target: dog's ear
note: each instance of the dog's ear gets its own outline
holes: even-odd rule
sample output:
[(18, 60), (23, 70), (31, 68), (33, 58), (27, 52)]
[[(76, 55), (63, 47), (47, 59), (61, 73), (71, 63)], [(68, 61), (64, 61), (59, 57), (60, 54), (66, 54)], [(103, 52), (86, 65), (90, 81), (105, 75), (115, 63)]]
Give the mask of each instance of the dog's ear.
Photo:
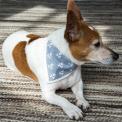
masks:
[(68, 0), (67, 6), (67, 10), (70, 11), (74, 12), (74, 13), (77, 18), (77, 19), (82, 20), (83, 20), (83, 17), (81, 15), (80, 9), (76, 4), (74, 0)]
[(80, 38), (81, 30), (81, 22), (83, 19), (81, 15), (80, 10), (76, 4), (75, 4), (74, 0), (68, 0), (67, 9), (67, 22), (66, 26), (65, 35), (64, 35), (67, 40), (71, 42), (71, 41), (75, 41), (79, 39)]

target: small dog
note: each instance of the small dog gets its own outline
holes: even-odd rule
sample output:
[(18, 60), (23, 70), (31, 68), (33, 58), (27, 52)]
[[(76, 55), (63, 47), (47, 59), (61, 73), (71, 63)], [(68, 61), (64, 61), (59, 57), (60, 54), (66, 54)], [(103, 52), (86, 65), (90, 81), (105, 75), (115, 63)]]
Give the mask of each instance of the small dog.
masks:
[[(102, 43), (101, 38), (99, 34), (96, 29), (86, 23), (81, 15), (80, 10), (75, 3), (74, 0), (68, 0), (67, 9), (67, 22), (66, 27), (58, 30), (52, 33), (48, 36), (42, 39), (40, 36), (29, 33), (30, 32), (22, 31), (16, 32), (10, 35), (5, 41), (3, 45), (2, 51), (5, 63), (10, 69), (18, 71), (34, 80), (39, 82), (42, 92), (42, 96), (48, 103), (56, 105), (61, 107), (64, 111), (71, 119), (75, 119), (77, 120), (83, 117), (82, 111), (80, 108), (81, 106), (83, 110), (89, 109), (89, 104), (85, 99), (83, 93), (83, 82), (81, 76), (81, 65), (89, 61), (94, 62), (99, 62), (103, 64), (110, 64), (119, 58), (119, 55), (107, 47)], [(72, 91), (76, 97), (77, 102), (77, 106), (71, 103), (66, 99), (56, 94), (56, 90), (61, 89), (66, 89), (70, 87)]]

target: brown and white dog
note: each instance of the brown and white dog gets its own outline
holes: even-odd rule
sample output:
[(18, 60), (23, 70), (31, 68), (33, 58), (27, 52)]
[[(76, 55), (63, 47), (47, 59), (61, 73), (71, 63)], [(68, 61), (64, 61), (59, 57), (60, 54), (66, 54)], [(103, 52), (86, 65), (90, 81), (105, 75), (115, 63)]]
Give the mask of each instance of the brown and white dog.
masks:
[[(48, 103), (56, 105), (61, 107), (64, 111), (71, 119), (75, 118), (77, 120), (83, 117), (82, 110), (78, 107), (82, 107), (85, 111), (89, 107), (89, 103), (85, 99), (83, 95), (83, 82), (81, 76), (81, 65), (89, 61), (95, 62), (99, 62), (103, 64), (110, 64), (114, 61), (118, 59), (119, 55), (107, 47), (102, 43), (101, 38), (99, 34), (96, 29), (88, 25), (83, 19), (80, 13), (80, 10), (75, 3), (74, 0), (68, 0), (67, 11), (67, 22), (66, 27), (58, 30), (52, 33), (48, 36), (42, 39), (40, 36), (29, 33), (30, 32), (22, 31), (16, 32), (10, 35), (4, 42), (2, 50), (5, 63), (9, 68), (18, 71), (34, 80), (39, 82), (42, 92), (43, 97)], [(55, 65), (54, 67), (55, 69), (59, 66), (61, 71), (60, 74), (66, 71), (65, 77), (62, 77), (57, 81), (49, 83), (49, 80), (47, 64), (47, 55), (49, 56), (50, 62), (56, 61), (50, 66)], [(66, 99), (56, 94), (56, 89), (65, 89), (70, 88), (76, 97), (77, 101), (77, 106), (71, 103)], [(47, 54), (47, 46), (50, 40), (51, 45), (55, 48), (54, 52), (49, 55)], [(61, 58), (60, 60), (55, 57), (57, 50), (60, 52), (57, 58)], [(69, 72), (70, 69), (66, 68), (67, 66), (66, 62), (68, 62), (70, 65), (71, 71)], [(62, 61), (61, 65), (56, 64), (57, 61)], [(54, 75), (51, 75), (51, 79), (55, 77)], [(61, 69), (64, 64), (64, 70)], [(63, 63), (62, 59), (66, 60)], [(50, 59), (51, 55), (54, 56)], [(77, 66), (74, 68), (71, 66)], [(59, 73), (59, 71), (55, 70), (57, 72)], [(57, 78), (60, 75), (58, 74)]]

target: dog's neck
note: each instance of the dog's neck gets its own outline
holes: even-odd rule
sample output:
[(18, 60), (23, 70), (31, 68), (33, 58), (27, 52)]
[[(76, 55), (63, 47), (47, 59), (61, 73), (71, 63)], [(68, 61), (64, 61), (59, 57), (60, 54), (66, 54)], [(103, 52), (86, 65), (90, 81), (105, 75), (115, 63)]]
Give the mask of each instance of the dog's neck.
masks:
[(74, 63), (78, 65), (80, 65), (84, 64), (84, 62), (76, 60), (72, 55), (69, 48), (69, 45), (66, 39), (64, 38), (65, 28), (61, 28), (63, 29), (59, 29), (50, 34), (47, 38), (49, 40), (53, 43), (55, 47), (56, 47), (67, 57)]

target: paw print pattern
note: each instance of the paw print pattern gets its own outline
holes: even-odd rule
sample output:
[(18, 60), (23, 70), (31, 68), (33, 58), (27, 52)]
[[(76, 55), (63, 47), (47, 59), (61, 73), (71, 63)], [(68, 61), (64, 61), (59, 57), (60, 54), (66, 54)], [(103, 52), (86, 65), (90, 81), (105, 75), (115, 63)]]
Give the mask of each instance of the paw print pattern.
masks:
[(63, 76), (64, 75), (64, 71), (60, 71), (59, 74), (59, 75)]
[(51, 52), (47, 54), (48, 58), (51, 59), (52, 57), (52, 53)]
[(56, 54), (57, 58), (59, 58), (60, 59), (62, 55), (60, 52)]
[(50, 69), (53, 70), (54, 64), (52, 64), (52, 63), (48, 65), (49, 70)]
[(75, 64), (61, 52), (58, 50), (59, 49), (55, 47), (51, 41), (48, 41), (47, 46), (47, 52), (46, 56), (47, 68), (49, 79), (50, 82), (59, 79), (67, 75), (68, 74), (72, 73), (76, 68), (78, 66)]
[(55, 79), (56, 75), (57, 74), (52, 74), (49, 76), (51, 79)]
[(63, 68), (64, 66), (64, 64), (62, 62), (58, 64), (59, 69), (60, 68)]

